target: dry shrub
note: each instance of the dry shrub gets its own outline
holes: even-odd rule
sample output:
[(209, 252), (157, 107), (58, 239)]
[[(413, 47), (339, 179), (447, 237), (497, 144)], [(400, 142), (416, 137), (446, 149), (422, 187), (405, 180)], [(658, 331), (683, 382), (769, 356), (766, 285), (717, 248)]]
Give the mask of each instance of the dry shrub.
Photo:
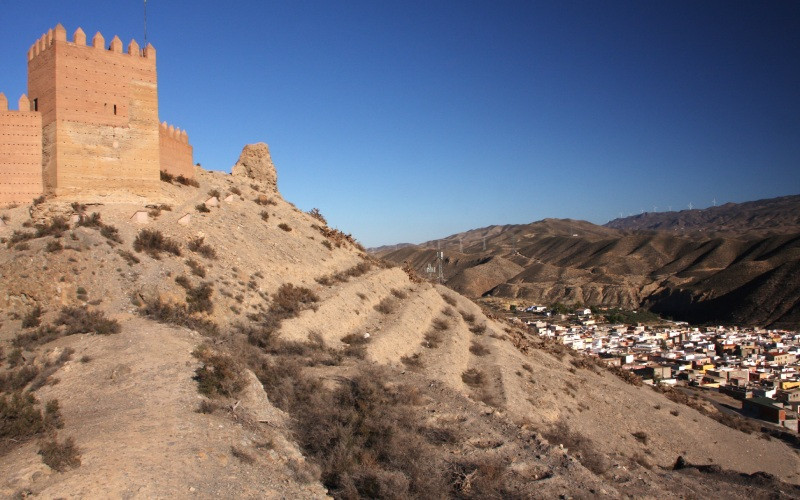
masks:
[(186, 264), (191, 270), (193, 274), (199, 277), (204, 278), (206, 275), (206, 269), (199, 263), (193, 259), (187, 259)]
[(391, 292), (395, 297), (402, 300), (403, 299), (407, 299), (408, 295), (405, 291), (397, 289), (392, 289)]
[(191, 186), (197, 188), (199, 188), (199, 182), (194, 179), (185, 177), (182, 174), (175, 177), (175, 181), (182, 185)]
[(365, 251), (364, 247), (349, 234), (344, 233), (337, 229), (332, 229), (326, 226), (321, 226), (313, 223), (312, 228), (316, 229), (334, 245), (338, 248), (342, 247), (346, 243), (348, 243), (357, 249), (363, 252)]
[(462, 373), (462, 382), (471, 387), (482, 387), (486, 383), (486, 379), (485, 375), (481, 370), (474, 368), (470, 368)]
[(118, 233), (118, 229), (113, 226), (104, 224), (101, 220), (100, 214), (95, 212), (88, 216), (81, 214), (76, 225), (86, 227), (97, 229), (100, 231), (101, 235), (114, 242), (118, 243), (122, 242), (121, 238)]
[(288, 224), (284, 223), (281, 223), (277, 226), (281, 229), (286, 232), (291, 232), (292, 230), (292, 229)]
[(324, 216), (323, 216), (318, 208), (312, 208), (311, 210), (307, 212), (310, 216), (316, 219), (320, 222), (325, 226), (327, 226), (327, 222)]
[(59, 216), (57, 216), (52, 218), (50, 222), (46, 224), (37, 224), (36, 226), (35, 238), (39, 238), (48, 236), (61, 237), (63, 232), (69, 229), (69, 226), (66, 219)]
[(612, 365), (608, 367), (609, 371), (627, 383), (634, 386), (638, 387), (642, 386), (643, 383), (641, 378), (630, 370), (626, 370), (618, 366)]
[(402, 269), (407, 275), (409, 279), (412, 283), (422, 283), (424, 280), (416, 271), (411, 263), (407, 261), (405, 261), (402, 267)]
[(649, 437), (646, 432), (640, 431), (638, 431), (631, 434), (635, 438), (640, 442), (645, 445), (647, 445), (649, 441)]
[(192, 286), (190, 281), (185, 275), (180, 275), (174, 279), (179, 285), (185, 289), (186, 297), (186, 301), (189, 313), (201, 312), (205, 312), (209, 313), (213, 311), (213, 303), (210, 296), (213, 294), (213, 288), (209, 282), (203, 282), (196, 286)]
[(205, 203), (200, 203), (195, 206), (195, 208), (198, 212), (203, 213), (208, 213), (211, 211)]
[(72, 437), (69, 437), (60, 444), (55, 437), (42, 443), (38, 452), (42, 457), (42, 461), (52, 469), (57, 471), (62, 472), (70, 468), (76, 468), (81, 465), (80, 452)]
[(195, 379), (198, 383), (198, 391), (204, 395), (211, 396), (234, 397), (246, 386), (246, 380), (242, 372), (242, 367), (229, 355), (213, 351), (208, 345), (201, 345), (192, 353), (202, 364), (195, 372)]
[(115, 334), (121, 332), (121, 325), (115, 320), (106, 318), (105, 314), (101, 311), (90, 311), (86, 306), (76, 307), (70, 307), (64, 306), (60, 312), (60, 314), (54, 323), (58, 326), (63, 325), (65, 335), (91, 332), (102, 335)]
[(187, 245), (189, 249), (193, 252), (197, 253), (208, 259), (216, 259), (217, 255), (215, 250), (209, 245), (204, 242), (204, 237), (197, 237), (190, 240)]
[(377, 369), (365, 368), (364, 372), (344, 381), (335, 389), (327, 390), (317, 381), (305, 380), (304, 389), (287, 409), (295, 418), (295, 436), (306, 454), (318, 464), (322, 483), (335, 498), (406, 498), (443, 496), (448, 488), (431, 447), (419, 433), (418, 417), (407, 402), (410, 398), (405, 387), (389, 388), (387, 374)]
[(363, 334), (352, 333), (354, 334), (349, 334), (341, 338), (341, 341), (346, 344), (353, 346), (354, 345), (363, 345), (367, 344), (371, 341), (371, 337), (366, 336)]
[(329, 275), (325, 275), (320, 277), (315, 278), (315, 281), (320, 284), (324, 286), (331, 286), (335, 283), (334, 282), (333, 278)]
[(61, 251), (64, 248), (60, 241), (56, 240), (52, 240), (47, 243), (45, 247), (45, 251), (48, 252), (53, 253)]
[(461, 461), (451, 463), (448, 468), (449, 479), (451, 484), (451, 497), (462, 499), (507, 498), (514, 498), (513, 493), (506, 490), (504, 483), (507, 475), (507, 464), (499, 458), (486, 458), (481, 460)]
[(431, 324), (433, 329), (439, 331), (445, 331), (449, 329), (450, 325), (448, 321), (442, 318), (437, 318), (433, 320)]
[(468, 329), (474, 334), (479, 335), (483, 334), (486, 330), (486, 324), (477, 324), (472, 326)]
[(144, 252), (155, 259), (159, 259), (161, 252), (166, 252), (177, 256), (181, 255), (180, 245), (176, 242), (165, 236), (158, 230), (142, 229), (137, 236), (133, 243), (134, 250), (138, 252)]
[(206, 414), (212, 414), (223, 406), (218, 402), (213, 400), (203, 399), (196, 410), (197, 413)]
[(0, 394), (0, 452), (15, 444), (23, 442), (31, 437), (63, 427), (63, 421), (57, 400), (50, 400), (45, 406), (44, 413), (39, 407), (39, 403), (32, 393), (28, 392), (15, 391), (10, 394)]
[(118, 254), (130, 265), (136, 264), (140, 263), (140, 259), (137, 257), (132, 253), (128, 251), (119, 249), (121, 250), (118, 250)]
[(270, 205), (277, 205), (277, 202), (267, 196), (263, 194), (258, 195), (253, 201), (259, 205), (265, 206)]
[(18, 369), (6, 371), (5, 373), (0, 374), (0, 391), (7, 392), (19, 391), (23, 389), (39, 375), (39, 369), (35, 366), (27, 364)]
[(491, 351), (481, 343), (473, 341), (469, 349), (471, 353), (477, 356), (484, 356), (490, 354)]
[(260, 213), (260, 217), (261, 217), (263, 221), (268, 221), (269, 217), (269, 213), (266, 211), (261, 211)]
[(40, 318), (43, 312), (41, 306), (37, 304), (35, 307), (24, 316), (21, 324), (22, 328), (31, 328), (39, 326), (41, 322)]
[[(31, 332), (24, 333), (20, 333), (12, 340), (13, 346), (20, 348), (30, 348), (33, 346), (47, 343), (60, 337), (62, 333), (55, 327), (51, 325), (44, 325)], [(12, 356), (19, 350), (14, 350), (9, 356), (9, 365), (14, 366), (11, 362)]]
[(206, 336), (215, 336), (219, 333), (219, 329), (216, 323), (206, 319), (197, 317), (191, 314), (186, 305), (175, 305), (167, 303), (158, 298), (153, 300), (145, 300), (143, 305), (138, 312), (144, 316), (149, 317), (159, 322), (183, 326), (197, 331)]
[(551, 428), (541, 434), (552, 444), (561, 444), (568, 449), (570, 453), (578, 458), (582, 465), (594, 473), (599, 475), (604, 473), (611, 467), (606, 456), (597, 450), (591, 441), (582, 435), (571, 430), (565, 421), (561, 420)]
[(228, 189), (228, 190), (230, 193), (236, 195), (241, 196), (242, 194), (241, 190), (238, 187), (234, 186), (233, 186)]
[(460, 314), (465, 322), (471, 325), (475, 322), (476, 317), (474, 314), (466, 312), (467, 311), (459, 311)]
[(422, 345), (427, 348), (438, 348), (444, 340), (444, 336), (442, 332), (438, 330), (431, 330), (426, 333)]
[(232, 456), (233, 456), (243, 463), (250, 465), (255, 463), (255, 459), (252, 455), (241, 449), (234, 446), (232, 446), (230, 451)]
[(160, 171), (160, 180), (164, 182), (172, 183), (175, 178), (175, 176), (164, 171)]
[(270, 307), (269, 313), (281, 319), (284, 319), (296, 316), (303, 310), (313, 307), (313, 304), (319, 301), (319, 297), (311, 290), (305, 287), (294, 286), (293, 284), (288, 283), (282, 285), (272, 297), (273, 301)]
[(395, 300), (390, 297), (386, 297), (373, 307), (375, 310), (383, 314), (388, 314), (392, 313), (395, 309)]
[(438, 427), (431, 427), (424, 426), (418, 429), (418, 431), (430, 444), (437, 445), (454, 445), (460, 443), (460, 436), (457, 430), (453, 429)]
[(451, 306), (455, 306), (456, 304), (456, 299), (450, 295), (445, 293), (441, 293), (439, 294), (443, 297), (442, 298), (447, 304)]
[(603, 363), (597, 358), (592, 356), (584, 355), (579, 355), (572, 358), (569, 362), (576, 368), (581, 368), (586, 369), (592, 371), (596, 373), (601, 366), (598, 366), (598, 363)]
[(212, 189), (207, 192), (207, 193), (209, 197), (215, 197), (218, 199), (222, 198), (221, 197), (221, 192), (217, 189)]
[(402, 356), (400, 359), (403, 364), (410, 369), (414, 370), (418, 370), (424, 368), (424, 364), (419, 353), (414, 354), (409, 356)]
[(345, 283), (351, 278), (362, 276), (371, 269), (371, 265), (368, 261), (363, 261), (343, 271), (320, 277), (315, 279), (317, 282), (326, 286), (330, 286), (337, 282)]

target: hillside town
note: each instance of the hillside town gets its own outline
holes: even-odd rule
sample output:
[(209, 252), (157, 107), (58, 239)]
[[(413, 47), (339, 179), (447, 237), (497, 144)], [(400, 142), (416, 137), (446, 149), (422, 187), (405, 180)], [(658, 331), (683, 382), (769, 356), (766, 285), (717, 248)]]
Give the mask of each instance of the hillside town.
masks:
[(641, 377), (645, 383), (695, 387), (713, 393), (725, 395), (741, 402), (741, 408), (736, 408), (743, 415), (798, 432), (798, 412), (800, 408), (800, 333), (795, 331), (743, 328), (734, 326), (694, 327), (684, 322), (661, 321), (657, 327), (640, 324), (606, 324), (602, 315), (594, 314), (590, 308), (580, 308), (570, 314), (557, 314), (547, 307), (535, 305), (517, 309), (522, 314), (514, 314), (515, 319), (525, 323), (540, 336), (556, 340), (577, 351), (599, 358), (606, 363), (632, 372)]

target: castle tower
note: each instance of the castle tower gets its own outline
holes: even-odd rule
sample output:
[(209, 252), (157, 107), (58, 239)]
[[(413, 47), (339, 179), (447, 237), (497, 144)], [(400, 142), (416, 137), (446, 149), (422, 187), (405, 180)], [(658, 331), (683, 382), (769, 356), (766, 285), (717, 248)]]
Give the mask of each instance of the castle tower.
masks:
[(133, 41), (125, 52), (120, 38), (114, 37), (107, 48), (100, 32), (93, 37), (91, 46), (86, 45), (86, 34), (78, 27), (71, 42), (67, 40), (66, 31), (60, 24), (36, 41), (28, 52), (28, 94), (31, 110), (41, 113), (42, 126), (43, 180), (46, 191), (58, 195), (119, 190), (145, 195), (157, 192), (159, 188), (160, 150), (160, 137), (155, 49), (150, 45), (142, 49)]

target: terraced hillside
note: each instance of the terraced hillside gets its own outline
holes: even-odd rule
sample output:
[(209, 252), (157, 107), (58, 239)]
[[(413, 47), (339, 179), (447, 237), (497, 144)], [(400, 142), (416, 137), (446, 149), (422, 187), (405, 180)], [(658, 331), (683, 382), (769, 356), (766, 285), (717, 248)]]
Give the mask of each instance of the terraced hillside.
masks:
[[(56, 497), (243, 497), (247, 498), (386, 497), (521, 498), (567, 496), (629, 497), (674, 495), (793, 496), (800, 494), (800, 457), (796, 449), (751, 429), (743, 432), (722, 424), (715, 408), (685, 405), (649, 388), (627, 383), (610, 371), (490, 316), (463, 294), (418, 279), (415, 273), (370, 257), (347, 235), (328, 227), (320, 213), (306, 214), (282, 198), (256, 169), (230, 175), (196, 169), (198, 186), (164, 182), (159, 200), (48, 200), (40, 204), (2, 210), (6, 223), (0, 255), (0, 347), (0, 495)], [(592, 249), (573, 247), (573, 238), (553, 231), (546, 246), (522, 247), (504, 259), (524, 269), (528, 253), (560, 254), (564, 263), (592, 259)], [(612, 229), (587, 227), (596, 252)], [(679, 456), (698, 467), (671, 468)], [(776, 248), (773, 244), (753, 253), (764, 257)]]

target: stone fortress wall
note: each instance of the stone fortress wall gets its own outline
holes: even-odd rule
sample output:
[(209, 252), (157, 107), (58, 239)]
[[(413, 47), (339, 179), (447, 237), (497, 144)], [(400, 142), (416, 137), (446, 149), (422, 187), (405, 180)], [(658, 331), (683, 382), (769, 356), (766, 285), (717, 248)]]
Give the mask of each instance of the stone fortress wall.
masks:
[[(158, 195), (160, 170), (193, 178), (192, 150), (186, 133), (159, 124), (156, 61), (156, 51), (150, 44), (141, 49), (134, 39), (123, 51), (123, 42), (115, 35), (108, 46), (99, 31), (88, 45), (83, 29), (78, 28), (69, 42), (64, 26), (58, 25), (35, 42), (28, 52), (28, 114), (37, 115), (40, 122), (39, 142), (40, 158), (38, 193), (35, 188), (19, 193), (25, 202), (41, 194), (70, 195), (103, 194), (118, 191), (146, 196)], [(8, 165), (0, 164), (0, 202), (6, 201), (2, 193), (14, 191), (15, 178), (4, 174), (19, 171), (31, 175), (30, 163), (19, 163), (21, 157), (30, 158), (31, 145), (10, 134), (0, 155)], [(10, 113), (0, 113), (0, 130), (23, 130), (10, 126), (21, 118)]]
[(29, 111), (29, 100), (23, 95), (19, 102), (18, 111), (10, 111), (6, 97), (0, 92), (0, 203), (22, 203), (27, 202), (42, 194), (42, 133), (41, 114)]
[(187, 178), (191, 178), (194, 176), (193, 159), (193, 151), (192, 147), (188, 142), (188, 136), (185, 130), (177, 129), (163, 121), (159, 129), (160, 137), (160, 160), (161, 170), (169, 174), (176, 176), (182, 175)]

